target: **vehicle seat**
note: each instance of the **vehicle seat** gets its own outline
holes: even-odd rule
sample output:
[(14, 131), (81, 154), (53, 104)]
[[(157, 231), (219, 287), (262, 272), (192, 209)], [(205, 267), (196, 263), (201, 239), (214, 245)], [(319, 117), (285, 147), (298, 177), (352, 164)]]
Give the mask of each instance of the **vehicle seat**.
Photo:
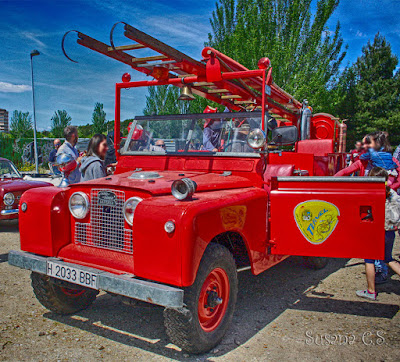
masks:
[(334, 140), (332, 139), (314, 139), (310, 140), (302, 140), (297, 142), (297, 152), (300, 153), (312, 154), (315, 156), (325, 156), (330, 153), (334, 153)]
[(275, 177), (284, 176), (293, 176), (294, 166), (293, 164), (268, 164), (264, 173), (264, 189), (268, 190), (269, 192), (270, 188), (270, 182), (272, 177), (277, 176)]

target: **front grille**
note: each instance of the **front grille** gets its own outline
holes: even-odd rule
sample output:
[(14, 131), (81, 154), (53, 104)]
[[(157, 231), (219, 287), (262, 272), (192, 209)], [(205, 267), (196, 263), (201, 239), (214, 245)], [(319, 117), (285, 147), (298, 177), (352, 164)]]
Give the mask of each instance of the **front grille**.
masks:
[[(75, 243), (78, 244), (91, 246), (111, 250), (129, 253), (133, 253), (132, 230), (124, 228), (125, 224), (124, 219), (123, 208), (125, 201), (125, 193), (121, 191), (101, 189), (92, 189), (90, 201), (90, 223), (84, 223), (76, 222), (75, 227)], [(105, 201), (103, 198), (99, 197), (99, 192), (101, 196), (105, 194), (112, 197)]]

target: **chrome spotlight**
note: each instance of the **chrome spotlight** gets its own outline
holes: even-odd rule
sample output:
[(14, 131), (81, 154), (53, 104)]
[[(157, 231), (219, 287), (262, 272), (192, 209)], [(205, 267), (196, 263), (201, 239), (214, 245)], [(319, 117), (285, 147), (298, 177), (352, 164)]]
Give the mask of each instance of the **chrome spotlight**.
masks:
[(188, 178), (181, 178), (183, 179), (176, 180), (172, 183), (171, 190), (173, 196), (178, 200), (186, 200), (191, 199), (192, 195), (193, 195), (197, 188), (197, 186), (196, 182)]

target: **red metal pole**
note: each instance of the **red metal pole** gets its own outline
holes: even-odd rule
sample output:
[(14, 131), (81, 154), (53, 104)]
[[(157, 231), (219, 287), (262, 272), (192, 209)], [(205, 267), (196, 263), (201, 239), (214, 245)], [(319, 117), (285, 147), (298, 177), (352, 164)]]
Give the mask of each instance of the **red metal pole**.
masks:
[[(163, 81), (159, 80), (149, 81), (143, 81), (120, 83), (115, 84), (119, 89), (124, 88), (130, 88), (146, 86), (152, 86), (172, 84), (188, 84), (198, 82), (206, 81), (205, 77), (189, 76), (190, 77), (178, 78), (172, 78)], [(246, 78), (251, 78), (255, 76), (265, 76), (264, 70), (251, 70), (249, 71), (242, 71), (236, 72), (222, 73), (222, 79), (227, 80), (241, 78), (241, 79)]]
[(265, 105), (266, 107), (265, 101), (266, 96), (265, 98), (266, 74), (266, 70), (263, 71), (262, 80), (262, 129), (265, 133), (266, 132), (265, 127)]
[(120, 147), (120, 110), (121, 90), (117, 83), (116, 85), (115, 94), (115, 115), (114, 136), (114, 145), (116, 156), (117, 162), (118, 160), (120, 155), (119, 151)]

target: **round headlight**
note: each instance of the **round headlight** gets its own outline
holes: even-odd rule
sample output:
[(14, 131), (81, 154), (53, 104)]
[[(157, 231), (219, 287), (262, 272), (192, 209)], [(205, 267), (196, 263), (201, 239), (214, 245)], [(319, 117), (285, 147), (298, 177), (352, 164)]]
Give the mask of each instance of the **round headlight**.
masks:
[(9, 206), (13, 205), (15, 201), (15, 197), (13, 193), (9, 192), (10, 193), (6, 193), (3, 197), (3, 200), (5, 205)]
[(133, 225), (133, 221), (135, 210), (137, 206), (142, 200), (141, 198), (137, 197), (131, 197), (125, 202), (124, 207), (124, 217), (127, 223), (132, 226)]
[(249, 134), (247, 138), (247, 142), (250, 147), (254, 149), (259, 149), (263, 147), (265, 145), (266, 141), (266, 137), (264, 132), (260, 129), (253, 129)]
[(89, 201), (88, 197), (85, 193), (81, 192), (77, 192), (73, 193), (69, 200), (69, 209), (71, 213), (74, 217), (78, 219), (82, 219), (86, 217), (89, 211)]
[(174, 181), (171, 186), (171, 192), (174, 197), (179, 200), (183, 200), (190, 199), (196, 190), (197, 186), (196, 182), (188, 178), (183, 178)]

